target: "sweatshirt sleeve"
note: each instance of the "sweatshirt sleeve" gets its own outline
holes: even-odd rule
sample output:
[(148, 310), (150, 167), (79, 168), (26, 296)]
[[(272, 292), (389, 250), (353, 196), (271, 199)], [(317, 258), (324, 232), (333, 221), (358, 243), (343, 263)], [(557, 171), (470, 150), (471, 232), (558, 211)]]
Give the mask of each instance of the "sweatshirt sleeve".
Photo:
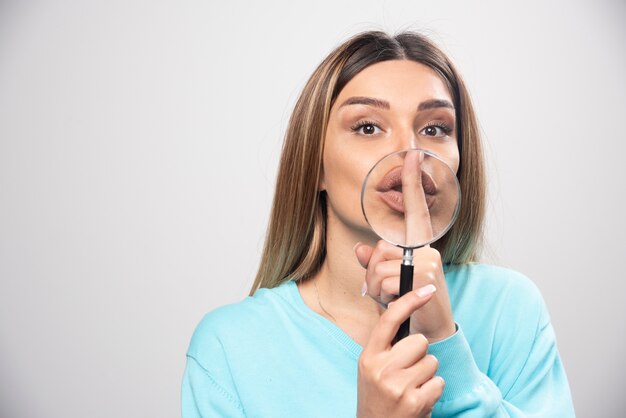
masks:
[(516, 302), (504, 300), (507, 311), (499, 316), (501, 322), (494, 326), (491, 358), (485, 372), (480, 370), (461, 327), (451, 337), (430, 345), (429, 352), (439, 359), (438, 373), (446, 383), (444, 391), (433, 411), (432, 417), (486, 418), (493, 417), (573, 418), (575, 415), (568, 383), (562, 363), (557, 350), (555, 335), (543, 299), (534, 286), (530, 290), (531, 298), (519, 297), (525, 292), (513, 292)]
[(220, 315), (213, 313), (205, 316), (196, 329), (192, 338), (187, 354), (187, 361), (182, 383), (181, 396), (182, 418), (219, 417), (242, 418), (246, 416), (233, 379), (227, 354), (219, 337), (220, 321)]
[(245, 416), (242, 406), (236, 396), (231, 393), (212, 377), (206, 369), (199, 364), (195, 358), (187, 355), (187, 363), (183, 379), (181, 399), (182, 407), (182, 418), (229, 417), (237, 418)]

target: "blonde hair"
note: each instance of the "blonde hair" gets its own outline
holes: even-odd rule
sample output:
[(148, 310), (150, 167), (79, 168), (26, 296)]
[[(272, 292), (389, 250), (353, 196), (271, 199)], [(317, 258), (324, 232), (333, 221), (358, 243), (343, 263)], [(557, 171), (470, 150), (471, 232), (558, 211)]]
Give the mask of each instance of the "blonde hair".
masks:
[(461, 188), (461, 208), (456, 222), (446, 235), (432, 245), (441, 252), (443, 263), (460, 264), (476, 261), (482, 239), (482, 228), (485, 204), (485, 183), (482, 150), (477, 122), (467, 89), (452, 63), (440, 49), (424, 36), (414, 32), (405, 32), (393, 37), (383, 32), (371, 31), (356, 35), (335, 49), (316, 69), (303, 89), (289, 121), (283, 145), (271, 215), (259, 268), (250, 295), (261, 287), (273, 288), (288, 280), (306, 279), (317, 272), (325, 259), (326, 201), (325, 192), (317, 191), (321, 175), (325, 134), (332, 105), (342, 88), (357, 74), (365, 68), (379, 62), (391, 60), (412, 60), (428, 66), (439, 74), (447, 85), (454, 102), (457, 124), (457, 138), (460, 155), (460, 165), (457, 174)]

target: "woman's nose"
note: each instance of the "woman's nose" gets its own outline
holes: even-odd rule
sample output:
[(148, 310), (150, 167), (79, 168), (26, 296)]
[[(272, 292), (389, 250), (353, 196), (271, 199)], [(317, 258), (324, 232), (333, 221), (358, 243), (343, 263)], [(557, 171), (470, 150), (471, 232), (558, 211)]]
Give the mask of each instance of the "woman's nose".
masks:
[(397, 146), (398, 150), (413, 149), (420, 148), (420, 143), (418, 135), (411, 129), (404, 129), (399, 132), (397, 132), (398, 136), (397, 141)]

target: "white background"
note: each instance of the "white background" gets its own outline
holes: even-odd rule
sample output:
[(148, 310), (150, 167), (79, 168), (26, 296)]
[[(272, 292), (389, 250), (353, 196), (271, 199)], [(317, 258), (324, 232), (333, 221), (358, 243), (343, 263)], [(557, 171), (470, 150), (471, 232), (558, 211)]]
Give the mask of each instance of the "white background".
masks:
[(485, 260), (523, 271), (540, 286), (551, 313), (579, 417), (619, 417), (626, 410), (623, 389), (626, 385), (625, 287), (623, 270), (625, 222), (624, 173), (626, 98), (626, 7), (623, 1), (346, 1), (273, 2), (143, 1), (0, 0), (0, 416), (7, 417), (170, 417), (179, 415), (179, 392), (188, 341), (202, 314), (219, 305), (236, 301), (246, 296), (256, 270), (268, 215), (284, 127), (300, 89), (319, 61), (345, 38), (363, 29), (419, 30), (428, 34), (455, 59), (470, 88), (485, 137), (490, 170), (489, 248)]

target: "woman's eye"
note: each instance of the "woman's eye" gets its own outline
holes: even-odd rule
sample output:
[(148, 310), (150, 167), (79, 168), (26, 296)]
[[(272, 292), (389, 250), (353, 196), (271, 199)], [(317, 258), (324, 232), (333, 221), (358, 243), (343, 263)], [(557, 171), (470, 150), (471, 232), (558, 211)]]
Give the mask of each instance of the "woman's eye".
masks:
[(377, 134), (382, 132), (382, 130), (376, 125), (372, 123), (365, 123), (353, 127), (352, 130), (357, 133), (365, 135), (372, 135)]
[(428, 126), (422, 129), (420, 133), (427, 136), (438, 137), (442, 137), (446, 136), (450, 134), (451, 130), (449, 127), (441, 125), (431, 125), (433, 126)]

